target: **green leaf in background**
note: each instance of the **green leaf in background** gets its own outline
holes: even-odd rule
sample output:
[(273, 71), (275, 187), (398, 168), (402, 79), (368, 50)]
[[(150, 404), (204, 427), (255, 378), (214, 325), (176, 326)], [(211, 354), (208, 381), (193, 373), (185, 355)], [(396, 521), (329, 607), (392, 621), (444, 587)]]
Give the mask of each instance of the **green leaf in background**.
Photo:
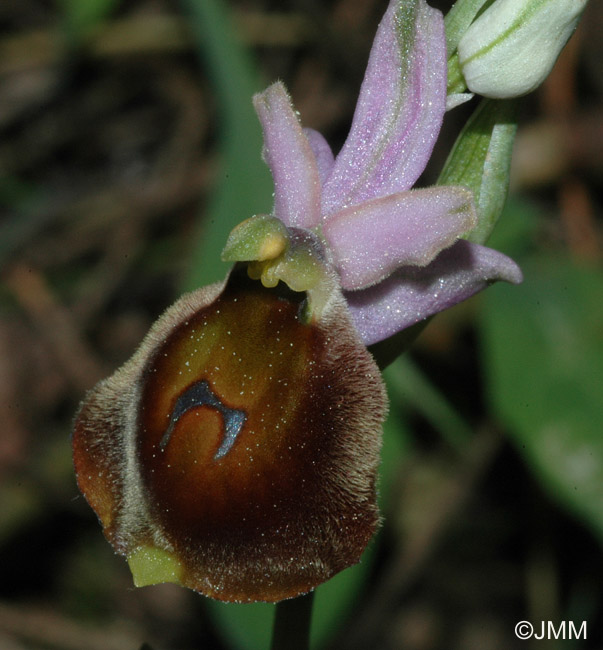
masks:
[(440, 391), (408, 356), (401, 356), (388, 367), (383, 374), (388, 386), (388, 394), (393, 402), (407, 404), (423, 415), (448, 443), (452, 447), (461, 451), (474, 435), (471, 427), (454, 408)]
[(182, 0), (202, 63), (211, 78), (217, 99), (220, 136), (220, 158), (216, 187), (205, 208), (198, 241), (191, 252), (192, 258), (185, 288), (192, 289), (224, 278), (228, 265), (220, 261), (220, 253), (232, 228), (245, 219), (259, 213), (271, 212), (273, 185), (267, 166), (261, 161), (262, 137), (260, 125), (252, 106), (252, 95), (261, 89), (260, 76), (247, 52), (238, 39), (224, 3), (219, 0)]
[(357, 603), (373, 564), (377, 541), (375, 537), (364, 552), (360, 563), (339, 573), (330, 580), (317, 588), (313, 606), (311, 630), (311, 648), (320, 648), (345, 624), (352, 612), (353, 606)]
[(233, 650), (265, 650), (269, 648), (276, 605), (264, 603), (239, 604), (233, 603), (223, 603), (207, 598), (205, 601), (208, 609), (219, 629), (221, 638), (225, 641), (227, 647)]
[(518, 194), (512, 194), (506, 203), (495, 229), (488, 240), (488, 246), (520, 261), (525, 258), (535, 249), (539, 226), (544, 220), (544, 214), (534, 202)]
[(72, 44), (79, 44), (87, 38), (110, 14), (118, 5), (121, 0), (60, 0), (60, 4), (64, 18), (65, 29), (67, 37)]
[(446, 162), (438, 181), (438, 185), (462, 185), (473, 191), (478, 215), (478, 226), (466, 237), (470, 242), (484, 244), (494, 228), (503, 209), (509, 186), (510, 165), (514, 140), (517, 127), (516, 115), (518, 104), (517, 100), (499, 100), (483, 99), (460, 133)]
[(603, 299), (603, 276), (599, 269), (583, 268), (563, 259), (540, 259), (524, 265), (525, 283), (520, 287), (500, 285), (485, 293), (480, 321), (486, 384), (492, 409), (508, 428), (519, 450), (552, 497), (579, 516), (603, 539)]

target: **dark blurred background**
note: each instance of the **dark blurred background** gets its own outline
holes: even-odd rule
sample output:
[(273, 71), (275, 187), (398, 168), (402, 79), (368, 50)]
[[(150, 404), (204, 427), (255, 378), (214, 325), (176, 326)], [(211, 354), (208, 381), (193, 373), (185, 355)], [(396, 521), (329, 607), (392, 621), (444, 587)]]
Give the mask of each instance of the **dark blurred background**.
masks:
[[(223, 0), (231, 20), (206, 23), (191, 0), (2, 0), (0, 8), (0, 649), (123, 650), (135, 649), (262, 648), (269, 631), (270, 606), (217, 607), (202, 597), (169, 584), (134, 590), (126, 563), (106, 544), (95, 516), (77, 490), (70, 455), (70, 424), (84, 392), (130, 357), (153, 320), (184, 290), (209, 276), (207, 239), (225, 207), (220, 198), (259, 156), (259, 141), (246, 144), (245, 128), (258, 132), (250, 107), (250, 92), (280, 77), (287, 85), (305, 124), (323, 132), (336, 150), (345, 140), (374, 32), (387, 4), (386, 0)], [(603, 177), (603, 4), (594, 0), (547, 83), (524, 101), (514, 157), (511, 196), (492, 244), (517, 258), (527, 276), (523, 287), (498, 287), (434, 319), (407, 356), (387, 372), (393, 408), (386, 429), (382, 494), (386, 523), (356, 578), (344, 578), (316, 606), (319, 643), (328, 647), (421, 650), (486, 650), (524, 648), (603, 649), (603, 513), (601, 229)], [(588, 623), (588, 639), (517, 641), (513, 625), (524, 618), (539, 628), (541, 621)], [(451, 111), (423, 183), (433, 183), (461, 126), (476, 105), (472, 103)], [(236, 224), (255, 210), (242, 189)], [(245, 46), (249, 58), (230, 49), (229, 38)]]

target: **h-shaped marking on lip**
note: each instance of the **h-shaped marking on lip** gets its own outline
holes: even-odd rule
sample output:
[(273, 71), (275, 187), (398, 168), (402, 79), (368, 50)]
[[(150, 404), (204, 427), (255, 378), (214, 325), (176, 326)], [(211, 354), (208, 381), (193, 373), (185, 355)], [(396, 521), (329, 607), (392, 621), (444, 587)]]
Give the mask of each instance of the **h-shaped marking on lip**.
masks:
[(224, 405), (211, 389), (209, 383), (204, 379), (193, 384), (179, 396), (172, 411), (169, 425), (162, 437), (159, 446), (162, 451), (167, 447), (174, 429), (180, 417), (191, 409), (202, 406), (208, 406), (218, 411), (222, 415), (224, 426), (224, 438), (213, 459), (222, 458), (230, 451), (243, 427), (247, 418), (245, 411), (230, 408)]

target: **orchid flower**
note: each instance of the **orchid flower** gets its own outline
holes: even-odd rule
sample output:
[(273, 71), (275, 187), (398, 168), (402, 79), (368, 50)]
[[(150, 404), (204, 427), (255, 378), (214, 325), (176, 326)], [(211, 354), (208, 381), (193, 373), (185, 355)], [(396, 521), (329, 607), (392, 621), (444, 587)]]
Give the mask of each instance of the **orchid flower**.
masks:
[(253, 99), (263, 127), (265, 145), (264, 156), (274, 178), (275, 193), (274, 214), (285, 226), (315, 230), (321, 235), (337, 269), (354, 324), (366, 345), (375, 343), (469, 297), (497, 279), (520, 283), (522, 274), (516, 264), (502, 253), (461, 239), (478, 224), (471, 192), (463, 187), (449, 186), (411, 189), (424, 170), (440, 130), (446, 108), (446, 47), (442, 14), (421, 0), (391, 2), (377, 32), (348, 138), (336, 158), (320, 132), (302, 128), (283, 84), (276, 83)]
[(442, 15), (421, 0), (393, 0), (380, 24), (348, 140), (336, 158), (319, 132), (303, 130), (283, 85), (278, 82), (253, 99), (264, 130), (264, 156), (274, 177), (275, 201), (273, 215), (256, 215), (236, 226), (227, 240), (222, 259), (236, 263), (225, 281), (184, 295), (157, 320), (131, 359), (88, 393), (76, 417), (73, 444), (77, 481), (116, 550), (127, 557), (137, 586), (172, 581), (222, 601), (277, 601), (305, 593), (358, 561), (378, 527), (377, 480), (382, 425), (386, 412), (385, 388), (375, 361), (367, 347), (465, 298), (497, 279), (519, 282), (521, 275), (515, 263), (501, 254), (463, 239), (478, 223), (471, 191), (462, 187), (446, 186), (411, 190), (426, 165), (441, 126), (446, 104), (446, 55)]

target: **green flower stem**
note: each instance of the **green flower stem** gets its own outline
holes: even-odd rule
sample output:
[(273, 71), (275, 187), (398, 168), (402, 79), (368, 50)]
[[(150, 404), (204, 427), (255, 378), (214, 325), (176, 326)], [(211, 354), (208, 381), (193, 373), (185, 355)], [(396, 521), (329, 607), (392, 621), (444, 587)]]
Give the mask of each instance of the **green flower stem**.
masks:
[(314, 591), (302, 596), (277, 603), (274, 622), (271, 650), (309, 650), (311, 619)]

